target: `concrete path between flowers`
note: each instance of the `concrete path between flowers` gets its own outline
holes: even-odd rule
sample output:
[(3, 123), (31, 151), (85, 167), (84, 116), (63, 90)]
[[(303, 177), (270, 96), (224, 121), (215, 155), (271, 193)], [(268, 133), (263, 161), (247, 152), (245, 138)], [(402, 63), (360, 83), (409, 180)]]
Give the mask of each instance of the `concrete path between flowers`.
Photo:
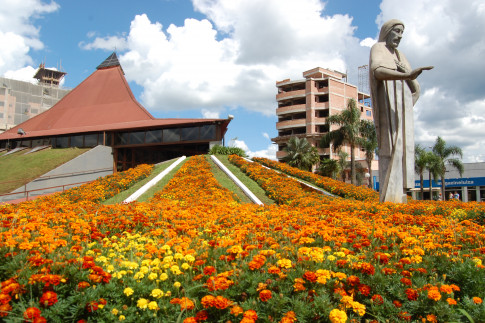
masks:
[(256, 195), (251, 192), (230, 170), (224, 165), (222, 163), (216, 156), (212, 155), (211, 154), (211, 158), (218, 167), (240, 188), (249, 198), (253, 203), (260, 205), (264, 205), (256, 196)]
[(186, 156), (182, 156), (173, 163), (159, 174), (147, 183), (126, 199), (122, 202), (124, 203), (128, 203), (132, 202), (136, 200), (149, 189), (155, 185), (164, 177), (169, 173), (186, 158)]
[[(291, 178), (308, 187), (321, 193), (330, 197), (339, 198), (341, 198), (339, 196), (332, 194), (327, 191), (303, 181), (299, 179), (272, 168), (266, 166), (261, 164), (258, 164), (265, 168), (272, 170), (276, 172), (284, 175)], [(249, 160), (251, 159), (244, 158), (246, 161), (251, 162), (255, 162), (251, 160)]]

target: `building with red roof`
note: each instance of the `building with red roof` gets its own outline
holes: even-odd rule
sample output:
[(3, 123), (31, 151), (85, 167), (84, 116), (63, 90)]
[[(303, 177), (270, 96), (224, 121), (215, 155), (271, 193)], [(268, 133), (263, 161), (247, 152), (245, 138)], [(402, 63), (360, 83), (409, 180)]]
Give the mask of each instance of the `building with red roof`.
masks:
[(117, 56), (113, 53), (86, 79), (48, 110), (0, 134), (0, 148), (11, 149), (21, 147), (51, 146), (55, 148), (80, 147), (93, 147), (99, 145), (111, 146), (113, 150), (114, 170), (124, 170), (142, 163), (154, 163), (185, 155), (206, 154), (211, 144), (222, 143), (229, 123), (231, 119), (168, 119), (154, 118), (135, 98), (126, 80)]

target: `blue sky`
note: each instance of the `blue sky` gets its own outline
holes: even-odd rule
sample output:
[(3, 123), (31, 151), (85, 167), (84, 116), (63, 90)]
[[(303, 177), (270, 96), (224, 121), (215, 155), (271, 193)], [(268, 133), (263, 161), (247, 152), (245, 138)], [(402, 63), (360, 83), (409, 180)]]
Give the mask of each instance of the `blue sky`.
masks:
[(405, 2), (394, 0), (329, 0), (324, 2), (317, 0), (144, 0), (137, 1), (0, 0), (0, 75), (27, 80), (43, 60), (47, 66), (60, 68), (67, 73), (63, 86), (73, 88), (92, 73), (99, 64), (116, 49), (127, 79), (137, 99), (156, 117), (225, 117), (235, 115), (225, 139), (237, 138), (234, 144), (245, 148), (253, 154), (270, 157), (276, 153), (270, 139), (275, 136), (276, 81), (287, 78), (298, 79), (303, 71), (319, 66), (348, 72), (350, 83), (357, 83), (357, 67), (367, 63), (369, 50), (382, 22), (391, 18), (399, 18), (407, 24), (401, 48), (413, 66), (435, 65), (434, 71), (420, 77), (422, 96), (415, 109), (415, 140), (429, 147), (438, 136), (465, 149), (465, 161), (485, 161), (485, 120), (482, 116), (485, 108), (485, 64), (482, 56), (485, 51), (485, 36), (476, 30), (485, 30), (485, 5), (480, 0), (409, 0)]

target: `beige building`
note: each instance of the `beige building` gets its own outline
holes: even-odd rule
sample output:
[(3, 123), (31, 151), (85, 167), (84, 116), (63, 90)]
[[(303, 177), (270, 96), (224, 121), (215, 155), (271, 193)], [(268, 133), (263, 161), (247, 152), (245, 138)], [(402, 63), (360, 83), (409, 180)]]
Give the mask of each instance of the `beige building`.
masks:
[(59, 84), (66, 73), (46, 68), (42, 63), (33, 78), (39, 79), (37, 84), (0, 77), (0, 133), (13, 127), (49, 109), (71, 90), (59, 88)]
[[(317, 148), (322, 159), (327, 158), (338, 159), (337, 154), (329, 147), (320, 147), (321, 137), (330, 130), (326, 125), (327, 116), (331, 115), (340, 114), (346, 107), (349, 99), (355, 99), (358, 107), (361, 111), (361, 118), (373, 121), (373, 114), (370, 101), (370, 95), (359, 91), (357, 86), (347, 83), (345, 74), (331, 70), (318, 67), (302, 73), (305, 79), (294, 80), (286, 79), (275, 83), (279, 93), (275, 96), (278, 104), (276, 111), (278, 118), (276, 126), (279, 135), (271, 140), (278, 145), (277, 157), (280, 161), (286, 154), (284, 150), (289, 139), (293, 136), (306, 139)], [(356, 160), (370, 173), (365, 162), (365, 152), (357, 147), (355, 151)], [(343, 147), (344, 151), (350, 154), (350, 147)], [(377, 164), (371, 169), (377, 169)]]

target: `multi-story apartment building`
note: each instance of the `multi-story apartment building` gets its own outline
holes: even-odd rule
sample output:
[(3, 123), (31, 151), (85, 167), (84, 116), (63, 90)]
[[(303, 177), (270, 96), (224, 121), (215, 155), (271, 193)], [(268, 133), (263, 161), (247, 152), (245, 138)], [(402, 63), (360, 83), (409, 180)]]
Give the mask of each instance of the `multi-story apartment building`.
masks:
[[(347, 106), (348, 100), (354, 98), (361, 113), (361, 118), (373, 121), (373, 114), (370, 102), (370, 94), (359, 92), (357, 86), (347, 83), (345, 74), (331, 70), (318, 67), (302, 73), (305, 79), (295, 80), (286, 79), (275, 83), (279, 93), (275, 96), (278, 104), (276, 111), (278, 118), (276, 126), (279, 135), (271, 140), (278, 145), (277, 157), (280, 161), (286, 154), (284, 150), (289, 139), (293, 136), (306, 139), (318, 149), (321, 158), (338, 158), (331, 146), (321, 147), (320, 142), (323, 135), (337, 126), (331, 125), (332, 129), (328, 129), (326, 122), (328, 116), (341, 113)], [(365, 152), (357, 147), (355, 151), (356, 160), (361, 162), (362, 166), (367, 169), (365, 161)], [(350, 147), (343, 147), (343, 150), (350, 154)], [(378, 168), (374, 164), (372, 169)], [(372, 172), (367, 170), (368, 174)]]
[(41, 64), (34, 77), (39, 80), (37, 84), (0, 77), (0, 133), (13, 127), (45, 111), (50, 108), (70, 91), (66, 89), (59, 88), (59, 84), (66, 73), (51, 69), (45, 68), (44, 64)]

